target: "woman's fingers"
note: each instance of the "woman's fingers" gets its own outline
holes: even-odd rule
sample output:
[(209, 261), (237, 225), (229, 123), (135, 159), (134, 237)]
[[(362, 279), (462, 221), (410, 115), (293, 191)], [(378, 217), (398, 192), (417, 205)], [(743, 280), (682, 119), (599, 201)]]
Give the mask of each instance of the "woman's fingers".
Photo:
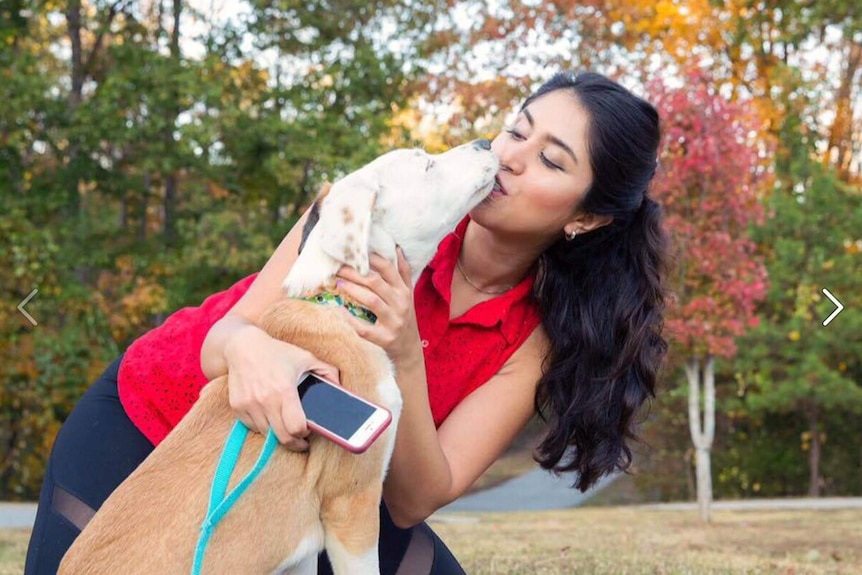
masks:
[[(266, 418), (262, 416), (262, 412), (251, 402), (247, 387), (238, 375), (233, 374), (228, 376), (228, 381), (229, 403), (234, 413), (234, 416), (242, 422), (247, 428), (256, 433), (261, 433), (261, 425), (266, 423)], [(264, 425), (263, 429), (267, 429)]]
[(412, 270), (406, 259), (402, 249), (398, 247), (396, 248), (397, 260), (397, 269), (403, 282), (408, 286), (412, 286)]
[(307, 421), (298, 396), (296, 388), (286, 391), (281, 408), (280, 419), (285, 422), (285, 427), (288, 439), (282, 442), (287, 448), (296, 451), (304, 451), (308, 449), (308, 443), (307, 438), (310, 432), (307, 426)]
[(298, 380), (304, 372), (313, 371), (328, 380), (339, 383), (340, 375), (336, 367), (323, 362), (306, 350), (275, 340), (265, 340), (259, 351), (258, 361), (229, 368), (229, 401), (236, 417), (252, 431), (264, 434), (271, 430), (284, 446), (294, 451), (304, 451), (308, 449), (308, 436), (310, 432), (297, 391)]
[[(402, 277), (399, 273), (398, 267), (389, 260), (373, 252), (369, 258), (369, 262), (371, 269), (377, 272), (382, 279), (387, 285), (394, 286), (404, 282)], [(397, 248), (396, 253), (401, 252), (400, 248)]]

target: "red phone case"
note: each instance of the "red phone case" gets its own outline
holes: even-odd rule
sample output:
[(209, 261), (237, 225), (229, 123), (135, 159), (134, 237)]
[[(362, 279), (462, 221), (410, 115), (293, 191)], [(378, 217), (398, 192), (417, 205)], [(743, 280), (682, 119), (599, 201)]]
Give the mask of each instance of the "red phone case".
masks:
[[(367, 450), (380, 435), (384, 431), (388, 428), (392, 420), (391, 412), (387, 408), (380, 406), (353, 393), (341, 386), (325, 379), (316, 374), (311, 374), (317, 379), (326, 384), (333, 385), (343, 392), (386, 413), (386, 418), (383, 422), (366, 441), (365, 443), (359, 446), (353, 446), (339, 436), (333, 433), (310, 420), (307, 421), (309, 428), (320, 435), (337, 444), (347, 450), (355, 454), (360, 454)], [(300, 383), (309, 374), (304, 372), (299, 379)]]

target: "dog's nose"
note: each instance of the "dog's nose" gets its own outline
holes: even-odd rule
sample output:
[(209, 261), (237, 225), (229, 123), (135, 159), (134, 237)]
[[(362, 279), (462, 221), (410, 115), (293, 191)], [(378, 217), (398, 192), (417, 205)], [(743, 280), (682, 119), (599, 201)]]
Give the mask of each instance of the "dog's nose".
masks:
[(474, 145), (480, 149), (489, 150), (491, 150), (491, 143), (489, 140), (485, 139), (478, 139), (474, 141)]

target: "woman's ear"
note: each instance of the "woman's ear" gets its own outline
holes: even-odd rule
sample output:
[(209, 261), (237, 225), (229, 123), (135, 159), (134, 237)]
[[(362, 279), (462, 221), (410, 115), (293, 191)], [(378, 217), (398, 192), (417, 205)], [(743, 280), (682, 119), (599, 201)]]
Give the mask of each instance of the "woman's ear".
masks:
[(573, 232), (581, 234), (603, 227), (613, 222), (613, 216), (593, 214), (586, 212), (581, 212), (564, 226), (564, 233), (571, 237)]

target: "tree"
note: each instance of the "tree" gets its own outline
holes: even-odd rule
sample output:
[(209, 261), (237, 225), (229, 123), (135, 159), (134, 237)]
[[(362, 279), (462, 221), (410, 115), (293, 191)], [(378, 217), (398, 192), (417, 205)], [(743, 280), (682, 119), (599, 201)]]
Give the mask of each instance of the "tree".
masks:
[(766, 273), (754, 253), (754, 244), (748, 237), (748, 226), (763, 224), (764, 215), (762, 202), (770, 184), (768, 165), (770, 150), (762, 134), (761, 121), (740, 104), (728, 102), (715, 92), (713, 80), (695, 68), (686, 73), (684, 87), (672, 89), (657, 83), (652, 84), (651, 96), (664, 121), (665, 145), (660, 162), (660, 174), (655, 186), (656, 196), (666, 210), (666, 223), (678, 252), (679, 271), (674, 284), (677, 302), (666, 323), (676, 354), (684, 358), (689, 392), (690, 428), (697, 455), (697, 494), (702, 520), (709, 521), (712, 495), (710, 457), (715, 425), (714, 361), (716, 357), (732, 357), (736, 351), (734, 339), (758, 323), (754, 304), (766, 294)]
[[(859, 279), (862, 275), (862, 194), (841, 182), (833, 168), (823, 168), (809, 153), (797, 158), (786, 186), (774, 193), (770, 207), (777, 215), (754, 234), (767, 263), (772, 285), (760, 312), (767, 321), (743, 339), (744, 350), (736, 365), (738, 384), (747, 409), (754, 414), (782, 414), (795, 413), (807, 423), (807, 430), (801, 434), (797, 446), (808, 455), (808, 494), (813, 497), (820, 495), (826, 482), (820, 468), (827, 437), (825, 431), (831, 420), (839, 420), (846, 414), (862, 412), (862, 365), (858, 353), (862, 343), (862, 314), (860, 310)], [(822, 323), (836, 308), (823, 292), (824, 288), (840, 300), (846, 308), (825, 327)], [(837, 437), (833, 449), (839, 449), (843, 438)]]
[[(127, 0), (75, 0), (64, 3), (9, 0), (0, 11), (0, 191), (4, 210), (0, 222), (5, 242), (0, 248), (0, 286), (4, 286), (0, 319), (0, 495), (33, 498), (55, 433), (76, 399), (114, 357), (142, 332), (159, 324), (169, 311), (200, 301), (260, 267), (322, 181), (339, 177), (377, 154), (393, 131), (392, 115), (413, 96), (417, 50), (429, 51), (425, 40), (442, 2), (379, 0), (364, 2), (298, 2), (283, 0), (251, 2), (246, 16), (216, 24), (182, 0), (138, 3)], [(40, 321), (35, 330), (14, 308), (36, 286), (40, 294), (28, 307)], [(206, 31), (192, 38), (191, 18), (196, 18)]]

